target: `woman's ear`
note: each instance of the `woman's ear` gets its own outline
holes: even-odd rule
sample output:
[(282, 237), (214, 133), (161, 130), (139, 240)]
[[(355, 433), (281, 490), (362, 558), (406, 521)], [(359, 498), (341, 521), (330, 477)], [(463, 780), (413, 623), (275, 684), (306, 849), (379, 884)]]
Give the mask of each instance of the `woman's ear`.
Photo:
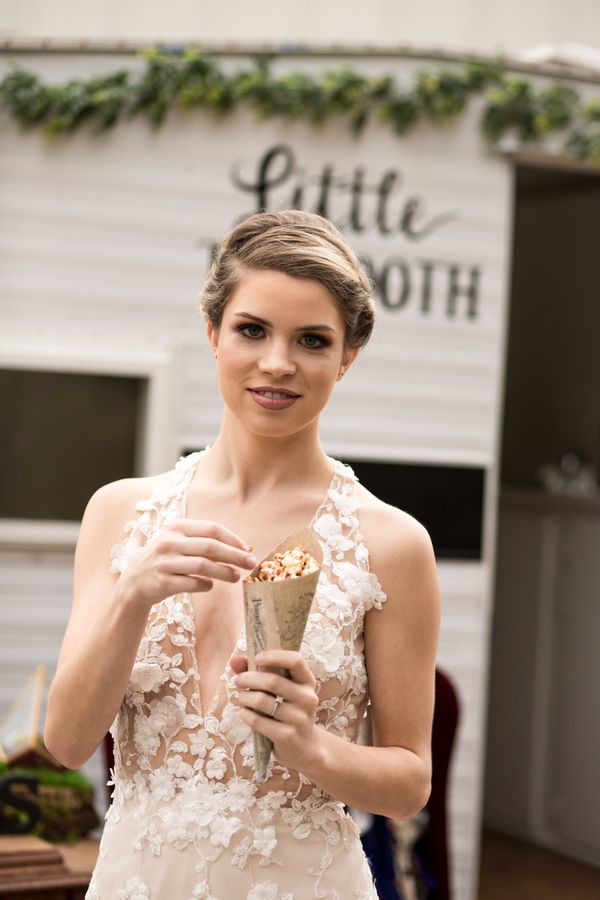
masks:
[(336, 380), (339, 381), (346, 373), (358, 354), (360, 348), (346, 348), (344, 351)]
[(214, 327), (210, 320), (207, 324), (207, 335), (211, 349), (212, 354), (217, 358), (218, 340), (218, 331)]

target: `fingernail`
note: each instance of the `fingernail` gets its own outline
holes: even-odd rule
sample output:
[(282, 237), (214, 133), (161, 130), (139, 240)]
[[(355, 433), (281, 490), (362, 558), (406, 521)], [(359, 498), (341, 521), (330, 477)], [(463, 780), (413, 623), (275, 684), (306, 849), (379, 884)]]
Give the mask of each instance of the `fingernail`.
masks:
[(246, 558), (246, 563), (249, 567), (253, 568), (257, 565), (257, 561), (254, 556), (251, 555)]

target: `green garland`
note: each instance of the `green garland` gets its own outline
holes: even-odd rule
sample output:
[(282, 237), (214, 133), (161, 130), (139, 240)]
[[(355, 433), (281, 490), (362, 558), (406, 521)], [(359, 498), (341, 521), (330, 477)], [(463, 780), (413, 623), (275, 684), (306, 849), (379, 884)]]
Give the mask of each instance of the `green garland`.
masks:
[(484, 94), (485, 102), (481, 122), (482, 133), (494, 144), (511, 131), (523, 143), (542, 141), (552, 132), (564, 132), (564, 154), (600, 165), (600, 99), (584, 103), (575, 88), (559, 83), (539, 89), (527, 80), (506, 74), (500, 57), (487, 62), (466, 59), (454, 68), (420, 69), (416, 74), (412, 89), (402, 89), (391, 75), (370, 78), (347, 66), (318, 75), (295, 71), (276, 77), (270, 72), (270, 57), (256, 57), (250, 67), (228, 74), (214, 57), (196, 49), (177, 53), (152, 49), (143, 52), (147, 67), (138, 80), (132, 80), (130, 72), (123, 69), (107, 75), (86, 79), (73, 79), (64, 84), (44, 85), (34, 73), (14, 65), (0, 83), (0, 103), (24, 127), (40, 126), (47, 136), (69, 133), (88, 123), (96, 134), (111, 129), (121, 119), (144, 115), (156, 129), (163, 123), (170, 108), (203, 108), (219, 118), (242, 106), (251, 110), (261, 119), (277, 116), (287, 120), (307, 120), (316, 126), (333, 117), (346, 117), (355, 136), (361, 133), (370, 118), (384, 122), (398, 135), (404, 135), (422, 119), (439, 126), (454, 119), (464, 110), (471, 95)]

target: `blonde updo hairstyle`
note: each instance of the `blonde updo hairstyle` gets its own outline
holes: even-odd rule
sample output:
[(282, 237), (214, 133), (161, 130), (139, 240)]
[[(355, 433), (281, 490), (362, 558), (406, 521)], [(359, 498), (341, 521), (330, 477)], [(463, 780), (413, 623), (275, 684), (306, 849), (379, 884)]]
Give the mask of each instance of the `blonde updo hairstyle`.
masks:
[(336, 300), (345, 324), (345, 347), (362, 348), (368, 343), (374, 324), (374, 307), (372, 286), (357, 257), (340, 232), (331, 222), (318, 214), (295, 210), (281, 212), (261, 212), (250, 215), (233, 228), (223, 239), (210, 268), (201, 296), (200, 310), (217, 331), (221, 325), (224, 309), (242, 277), (250, 271), (271, 269), (296, 277), (314, 279), (322, 284)]

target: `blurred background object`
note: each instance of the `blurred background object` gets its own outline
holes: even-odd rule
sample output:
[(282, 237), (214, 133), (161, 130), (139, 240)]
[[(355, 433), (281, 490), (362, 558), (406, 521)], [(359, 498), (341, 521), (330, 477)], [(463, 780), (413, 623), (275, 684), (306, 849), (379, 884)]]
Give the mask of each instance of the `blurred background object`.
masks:
[(49, 841), (62, 841), (73, 842), (94, 830), (100, 822), (93, 805), (94, 785), (84, 773), (65, 769), (45, 748), (42, 735), (47, 695), (46, 668), (42, 665), (38, 665), (19, 691), (5, 714), (0, 720), (0, 834), (30, 834)]

